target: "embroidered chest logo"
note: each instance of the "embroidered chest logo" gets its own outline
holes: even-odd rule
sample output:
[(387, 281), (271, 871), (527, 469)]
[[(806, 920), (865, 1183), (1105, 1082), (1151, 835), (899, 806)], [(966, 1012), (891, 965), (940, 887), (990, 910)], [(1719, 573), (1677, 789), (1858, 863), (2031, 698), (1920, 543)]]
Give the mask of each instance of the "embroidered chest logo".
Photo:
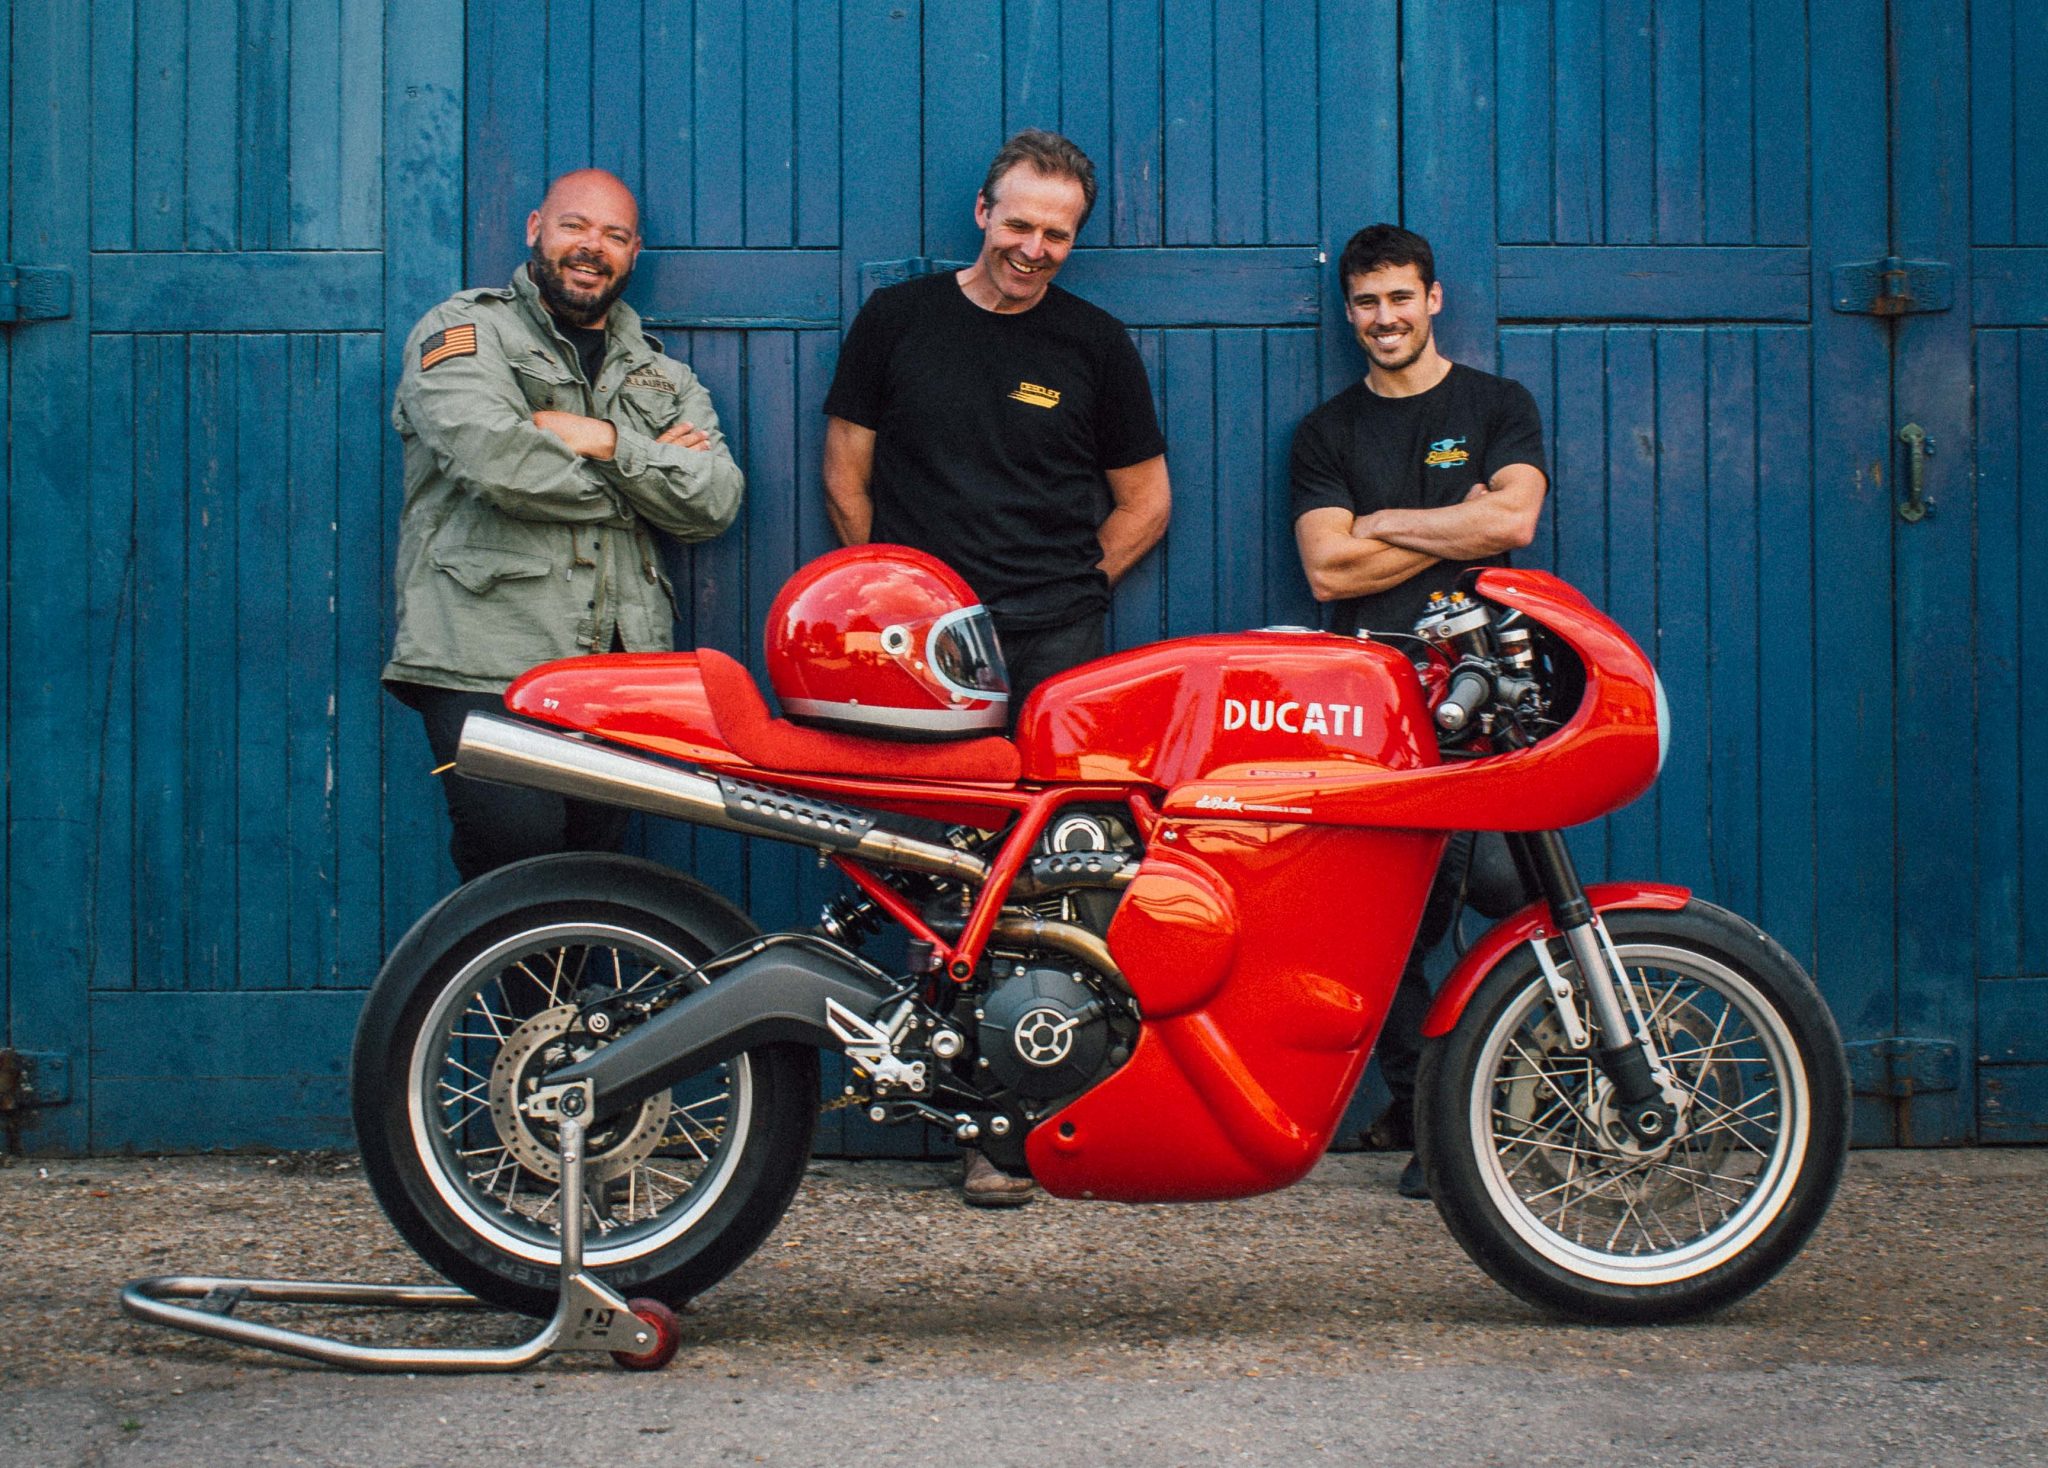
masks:
[(642, 369), (630, 373), (622, 383), (622, 387), (647, 389), (673, 395), (678, 395), (678, 389), (664, 376), (654, 369)]
[(1464, 464), (1470, 459), (1470, 452), (1463, 447), (1467, 440), (1463, 437), (1442, 439), (1432, 443), (1424, 461), (1425, 466), (1441, 468)]
[(421, 371), (428, 370), (451, 358), (476, 355), (478, 350), (475, 324), (466, 323), (448, 328), (425, 339), (421, 344)]
[(1060, 403), (1061, 393), (1057, 390), (1027, 382), (1020, 382), (1016, 389), (1007, 394), (1009, 398), (1046, 409), (1054, 408)]

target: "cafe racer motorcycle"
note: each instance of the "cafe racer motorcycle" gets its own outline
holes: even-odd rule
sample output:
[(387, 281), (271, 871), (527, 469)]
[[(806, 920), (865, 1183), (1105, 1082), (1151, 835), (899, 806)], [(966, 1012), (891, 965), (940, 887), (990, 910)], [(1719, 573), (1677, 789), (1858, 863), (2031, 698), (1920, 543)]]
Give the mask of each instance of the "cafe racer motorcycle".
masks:
[[(552, 1304), (560, 1210), (585, 1209), (586, 1262), (621, 1291), (678, 1303), (712, 1286), (763, 1244), (801, 1181), (819, 1105), (821, 1049), (848, 1058), (846, 1096), (875, 1122), (933, 1125), (1059, 1197), (1151, 1202), (1236, 1198), (1293, 1184), (1321, 1157), (1369, 1058), (1450, 832), (1503, 830), (1533, 900), (1469, 945), (1426, 1017), (1417, 1143), (1441, 1217), (1474, 1260), (1515, 1294), (1567, 1316), (1610, 1322), (1671, 1321), (1728, 1304), (1760, 1286), (1797, 1253), (1826, 1210), (1843, 1166), (1849, 1085), (1835, 1024), (1799, 964), (1754, 925), (1677, 887), (1628, 880), (1582, 887), (1560, 831), (1622, 807), (1656, 779), (1670, 722), (1656, 674), (1630, 637), (1563, 581), (1535, 570), (1484, 569), (1432, 604), (1412, 638), (1348, 637), (1292, 628), (1182, 638), (1111, 655), (1045, 682), (1004, 738), (1006, 682), (989, 618), (955, 574), (921, 553), (883, 545), (837, 551), (800, 570), (771, 608), (765, 649), (778, 717), (743, 664), (717, 651), (577, 658), (535, 668), (506, 692), (507, 717), (472, 715), (456, 762), (459, 772), (811, 847), (849, 881), (811, 930), (763, 933), (733, 904), (687, 875), (626, 856), (573, 854), (526, 861), (465, 884), (420, 920), (390, 955), (362, 1013), (353, 1060), (353, 1107), (368, 1178), (395, 1227), (430, 1264), (482, 1298), (539, 1314)], [(584, 1198), (563, 1200), (555, 1138), (564, 1115), (589, 1127)]]

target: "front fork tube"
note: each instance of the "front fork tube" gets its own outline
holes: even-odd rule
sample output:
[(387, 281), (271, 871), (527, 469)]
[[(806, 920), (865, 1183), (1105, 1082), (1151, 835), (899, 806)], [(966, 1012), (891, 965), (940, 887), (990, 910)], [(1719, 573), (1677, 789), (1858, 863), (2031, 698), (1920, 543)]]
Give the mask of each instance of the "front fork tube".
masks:
[[(1676, 1088), (1653, 1047), (1647, 1027), (1613, 946), (1586, 897), (1563, 837), (1553, 830), (1508, 837), (1519, 846), (1520, 865), (1539, 885), (1583, 983), (1595, 1032), (1594, 1057), (1613, 1086), (1621, 1121), (1640, 1144), (1653, 1147), (1669, 1141), (1679, 1123)], [(1562, 1011), (1571, 1001), (1555, 981), (1551, 988)], [(1560, 1015), (1568, 1032), (1581, 1028), (1574, 1013)]]

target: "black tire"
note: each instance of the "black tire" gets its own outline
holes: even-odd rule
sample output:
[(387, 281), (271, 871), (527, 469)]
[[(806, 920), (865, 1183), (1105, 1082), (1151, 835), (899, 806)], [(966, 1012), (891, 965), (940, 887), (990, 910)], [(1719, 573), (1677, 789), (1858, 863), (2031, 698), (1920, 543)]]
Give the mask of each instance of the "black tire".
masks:
[(1809, 978), (1778, 944), (1726, 910), (1695, 900), (1680, 911), (1618, 910), (1603, 919), (1684, 1096), (1682, 1136), (1659, 1152), (1633, 1151), (1605, 1099), (1606, 1083), (1588, 1054), (1569, 1049), (1533, 955), (1525, 944), (1501, 962), (1480, 985), (1453, 1031), (1426, 1046), (1418, 1079), (1418, 1146), (1439, 1212), (1466, 1252), (1500, 1284), (1532, 1303), (1570, 1317), (1600, 1323), (1670, 1322), (1722, 1308), (1761, 1287), (1798, 1253), (1829, 1207), (1845, 1162), (1849, 1104), (1847, 1069), (1835, 1024)]
[[(388, 958), (360, 1016), (352, 1061), (352, 1110), (368, 1181), (391, 1224), (433, 1269), (492, 1304), (538, 1316), (552, 1311), (557, 1291), (559, 1168), (552, 1132), (508, 1103), (533, 1077), (560, 1063), (564, 1034), (585, 1055), (604, 1043), (567, 1027), (579, 1007), (566, 998), (607, 976), (614, 991), (694, 978), (696, 964), (756, 933), (746, 916), (705, 887), (653, 863), (613, 855), (569, 854), (516, 863), (465, 885), (422, 918)], [(754, 1049), (617, 1117), (596, 1119), (587, 1142), (585, 1263), (618, 1291), (682, 1305), (744, 1262), (776, 1226), (803, 1175), (817, 1118), (818, 1052), (799, 1044)]]

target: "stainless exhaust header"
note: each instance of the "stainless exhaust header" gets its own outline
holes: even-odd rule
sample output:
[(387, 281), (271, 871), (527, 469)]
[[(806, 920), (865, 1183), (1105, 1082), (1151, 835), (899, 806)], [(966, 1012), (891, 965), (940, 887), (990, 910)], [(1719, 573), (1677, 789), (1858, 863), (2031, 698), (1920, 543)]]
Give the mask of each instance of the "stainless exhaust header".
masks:
[(987, 879), (988, 863), (951, 847), (876, 828), (874, 815), (859, 809), (728, 776), (721, 779), (579, 738), (488, 714), (471, 713), (464, 723), (454, 767), (464, 776), (625, 807), (742, 834), (774, 838), (978, 884)]

